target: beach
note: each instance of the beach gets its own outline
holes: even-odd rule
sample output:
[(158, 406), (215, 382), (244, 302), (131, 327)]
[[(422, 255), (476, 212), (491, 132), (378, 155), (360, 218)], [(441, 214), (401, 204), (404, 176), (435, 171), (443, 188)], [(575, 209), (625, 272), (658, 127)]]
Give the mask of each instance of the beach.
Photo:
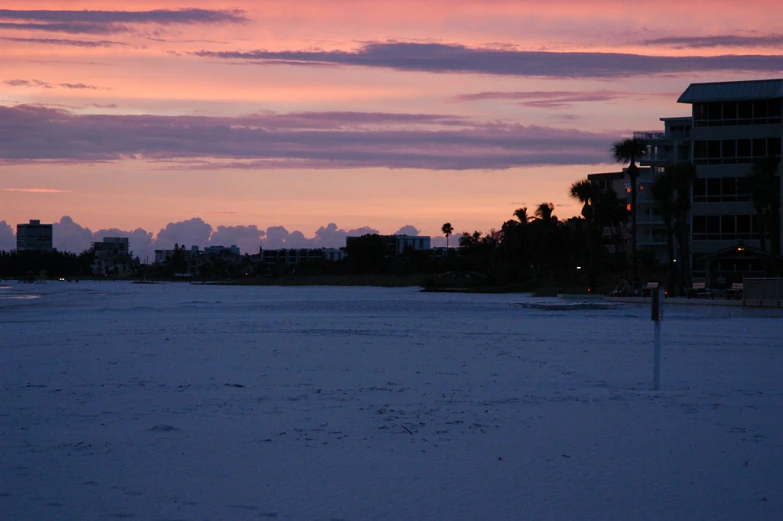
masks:
[(514, 305), (533, 298), (514, 294), (423, 293), (414, 288), (330, 287), (254, 287), (108, 282), (21, 284), (10, 282), (0, 288), (0, 517), (5, 520), (174, 519), (382, 520), (451, 519), (714, 520), (783, 519), (783, 399), (781, 321), (732, 308), (678, 306), (666, 309), (662, 326), (661, 391), (652, 392), (653, 325), (647, 305), (619, 304), (612, 309), (530, 309)]

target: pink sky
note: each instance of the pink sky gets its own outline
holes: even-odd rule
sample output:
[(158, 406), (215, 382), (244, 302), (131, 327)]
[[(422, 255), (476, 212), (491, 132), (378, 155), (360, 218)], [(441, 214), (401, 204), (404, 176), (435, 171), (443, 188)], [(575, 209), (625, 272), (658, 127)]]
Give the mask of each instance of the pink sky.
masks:
[(470, 1), (464, 0), (368, 2), (358, 0), (277, 2), (249, 1), (31, 1), (6, 3), (0, 15), (0, 218), (11, 225), (33, 218), (56, 223), (64, 216), (89, 229), (145, 230), (155, 236), (169, 224), (198, 218), (225, 232), (253, 225), (265, 235), (279, 225), (310, 238), (329, 222), (346, 231), (366, 227), (390, 234), (409, 224), (424, 234), (437, 236), (442, 222), (450, 221), (459, 232), (498, 227), (518, 207), (553, 201), (561, 218), (579, 211), (567, 196), (568, 185), (592, 172), (610, 170), (608, 146), (636, 130), (660, 129), (659, 117), (687, 115), (689, 107), (675, 101), (690, 82), (781, 77), (783, 68), (780, 1), (756, 1), (751, 5), (725, 1)]

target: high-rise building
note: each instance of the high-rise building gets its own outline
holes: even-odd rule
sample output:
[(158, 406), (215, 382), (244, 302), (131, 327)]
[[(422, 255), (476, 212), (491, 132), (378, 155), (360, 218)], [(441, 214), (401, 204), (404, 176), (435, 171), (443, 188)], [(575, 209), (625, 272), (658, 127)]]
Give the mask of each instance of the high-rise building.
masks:
[[(776, 226), (764, 226), (753, 204), (752, 190), (748, 178), (755, 166), (764, 163), (774, 165), (777, 159), (776, 179), (772, 188), (774, 196), (781, 197), (780, 174), (781, 142), (783, 138), (783, 79), (691, 84), (677, 101), (692, 105), (692, 142), (691, 159), (697, 171), (697, 178), (693, 185), (691, 215), (691, 245), (693, 277), (698, 278), (706, 275), (705, 255), (732, 248), (770, 249), (772, 245), (780, 243), (781, 222)], [(720, 268), (722, 278), (731, 278), (732, 274), (764, 274), (762, 263), (759, 258), (745, 262), (724, 263)]]
[(39, 220), (30, 220), (28, 224), (17, 224), (17, 232), (16, 236), (17, 242), (17, 251), (53, 251), (53, 224), (41, 224)]

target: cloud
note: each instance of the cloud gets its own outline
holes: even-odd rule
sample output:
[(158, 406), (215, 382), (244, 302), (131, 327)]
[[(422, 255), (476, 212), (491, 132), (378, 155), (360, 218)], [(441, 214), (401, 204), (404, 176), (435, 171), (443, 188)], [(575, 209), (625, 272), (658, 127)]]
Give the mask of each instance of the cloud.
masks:
[(52, 88), (52, 84), (35, 79), (31, 80), (13, 79), (15, 80), (7, 80), (3, 82), (9, 86), (16, 87), (33, 87)]
[(679, 49), (694, 48), (737, 47), (779, 47), (783, 42), (783, 35), (779, 34), (759, 36), (720, 35), (708, 36), (665, 37), (645, 40), (641, 43), (651, 46), (665, 46)]
[(144, 23), (167, 24), (199, 24), (222, 23), (236, 23), (248, 21), (242, 10), (217, 10), (189, 8), (176, 10), (160, 9), (144, 11), (115, 11), (93, 10), (20, 10), (0, 9), (0, 19), (51, 23), (52, 22), (83, 23)]
[(69, 190), (55, 189), (41, 188), (4, 188), (3, 191), (12, 192), (37, 193), (67, 193), (71, 191)]
[[(199, 218), (169, 223), (157, 233), (157, 237), (142, 228), (129, 231), (116, 228), (102, 229), (93, 232), (77, 223), (70, 216), (64, 216), (54, 224), (54, 247), (61, 251), (80, 253), (90, 248), (93, 242), (100, 242), (106, 237), (128, 237), (131, 252), (143, 262), (153, 262), (155, 249), (172, 249), (176, 243), (189, 249), (193, 246), (204, 247), (214, 245), (228, 246), (237, 244), (243, 254), (256, 254), (261, 246), (264, 250), (287, 248), (340, 248), (346, 246), (346, 237), (380, 233), (377, 229), (367, 226), (347, 230), (340, 228), (334, 223), (319, 227), (311, 238), (299, 230), (289, 231), (283, 226), (270, 226), (264, 230), (255, 225), (218, 226), (214, 230), (211, 225)], [(4, 221), (0, 221), (0, 251), (10, 251), (16, 248), (14, 229)], [(419, 235), (419, 230), (411, 225), (402, 226), (395, 234)], [(450, 243), (457, 244), (455, 240), (453, 235)]]
[(154, 244), (152, 232), (148, 232), (141, 228), (131, 231), (126, 231), (115, 228), (98, 230), (93, 233), (93, 242), (100, 242), (106, 237), (125, 237), (129, 239), (129, 248), (134, 257), (138, 257), (143, 263), (154, 262)]
[(155, 243), (156, 249), (172, 249), (175, 244), (189, 248), (193, 246), (203, 247), (208, 245), (209, 239), (212, 233), (212, 226), (208, 224), (199, 218), (194, 218), (187, 220), (178, 222), (170, 223), (164, 228), (159, 231)]
[(75, 222), (70, 216), (63, 216), (59, 222), (53, 224), (53, 246), (60, 251), (66, 251), (80, 253), (90, 248), (93, 239), (93, 235), (90, 229), (83, 227)]
[(98, 87), (81, 83), (62, 83), (54, 84), (35, 79), (29, 80), (16, 79), (12, 80), (7, 80), (3, 83), (13, 87), (39, 87), (49, 89), (57, 87), (71, 89), (84, 89), (97, 90)]
[(248, 253), (253, 254), (258, 252), (262, 238), (266, 235), (265, 231), (261, 230), (255, 225), (222, 226), (221, 224), (212, 234), (209, 240), (209, 244), (223, 246), (238, 245), (242, 253)]
[(236, 117), (179, 116), (91, 114), (80, 115), (64, 110), (32, 105), (20, 105), (11, 107), (0, 106), (0, 135), (8, 136), (0, 144), (0, 163), (25, 163), (39, 161), (85, 163), (135, 158), (158, 161), (163, 168), (184, 168), (192, 170), (295, 168), (364, 168), (373, 167), (439, 169), (502, 169), (524, 165), (559, 164), (595, 164), (606, 160), (607, 145), (619, 137), (613, 134), (503, 122), (478, 122), (446, 115), (333, 112), (324, 113), (258, 114)]
[(0, 29), (9, 30), (13, 30), (58, 32), (72, 34), (111, 34), (131, 32), (131, 28), (125, 25), (113, 24), (79, 23), (50, 23), (46, 24), (36, 23), (16, 23), (0, 22)]
[(415, 227), (411, 225), (405, 225), (398, 230), (393, 234), (397, 235), (401, 235), (418, 236), (421, 231)]
[(0, 29), (34, 30), (78, 34), (105, 34), (129, 32), (133, 29), (127, 24), (155, 24), (162, 25), (185, 24), (209, 24), (240, 23), (248, 20), (241, 10), (216, 10), (191, 8), (178, 10), (162, 9), (143, 11), (62, 10), (18, 10), (0, 9), (0, 21)]
[(575, 52), (566, 53), (518, 50), (503, 48), (472, 48), (455, 44), (392, 42), (368, 42), (355, 51), (284, 51), (276, 52), (263, 50), (247, 51), (199, 51), (192, 54), (202, 57), (247, 61), (263, 64), (281, 64), (357, 66), (440, 73), (468, 73), (544, 77), (586, 77), (605, 78), (672, 73), (732, 70), (741, 71), (777, 72), (783, 70), (783, 55), (732, 55), (707, 57), (693, 56), (678, 57), (615, 53)]
[(629, 92), (605, 90), (597, 90), (595, 91), (530, 91), (500, 92), (494, 91), (473, 93), (456, 96), (450, 99), (451, 102), (503, 101), (510, 101), (517, 102), (521, 105), (536, 108), (560, 108), (583, 102), (603, 102), (617, 99), (647, 97), (653, 96), (674, 99), (680, 94), (676, 93), (664, 93), (644, 94), (637, 92)]
[(97, 40), (93, 41), (87, 40), (57, 39), (47, 38), (26, 38), (4, 37), (0, 37), (0, 40), (16, 42), (42, 44), (68, 46), (73, 46), (87, 48), (107, 47), (116, 46), (126, 46), (127, 44), (120, 42), (101, 40)]
[(4, 220), (0, 222), (0, 251), (11, 251), (16, 249), (16, 238), (12, 227)]

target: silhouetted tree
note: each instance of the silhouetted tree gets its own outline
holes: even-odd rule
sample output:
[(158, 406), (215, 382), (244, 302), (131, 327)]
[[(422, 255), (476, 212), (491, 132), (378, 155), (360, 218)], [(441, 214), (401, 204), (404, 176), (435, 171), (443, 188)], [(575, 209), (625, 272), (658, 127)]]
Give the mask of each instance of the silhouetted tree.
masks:
[(777, 256), (781, 255), (780, 232), (780, 214), (781, 210), (780, 195), (780, 181), (778, 170), (780, 159), (775, 157), (767, 157), (755, 162), (747, 179), (754, 208), (758, 217), (761, 249), (766, 251), (766, 234), (770, 234), (771, 253)]
[(447, 250), (449, 246), (449, 238), (450, 236), (453, 232), (453, 226), (448, 222), (443, 224), (441, 230), (444, 235), (445, 235), (447, 243)]
[(611, 148), (611, 152), (613, 159), (619, 163), (629, 165), (627, 169), (631, 187), (631, 208), (632, 230), (632, 264), (634, 284), (638, 284), (637, 234), (637, 207), (636, 203), (637, 195), (637, 181), (639, 173), (636, 161), (640, 160), (646, 153), (647, 149), (646, 143), (642, 140), (634, 138), (635, 139), (627, 139), (614, 143)]

